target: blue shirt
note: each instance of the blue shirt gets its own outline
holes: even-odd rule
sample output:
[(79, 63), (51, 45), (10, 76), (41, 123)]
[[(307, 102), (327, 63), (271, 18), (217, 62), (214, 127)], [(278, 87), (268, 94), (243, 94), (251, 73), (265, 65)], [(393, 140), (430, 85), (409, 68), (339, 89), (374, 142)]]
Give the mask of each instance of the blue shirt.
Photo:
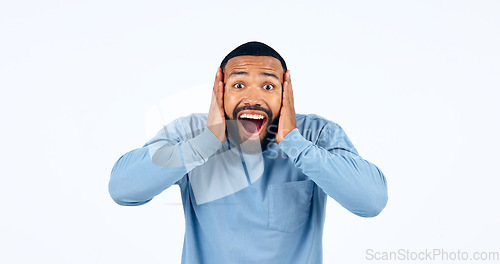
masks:
[(133, 150), (121, 156), (112, 169), (109, 185), (109, 192), (114, 201), (121, 205), (140, 205), (146, 203), (164, 190), (175, 184), (180, 186), (186, 224), (182, 258), (183, 264), (214, 263), (218, 264), (231, 263), (306, 263), (315, 264), (322, 263), (322, 238), (326, 206), (327, 194), (351, 212), (362, 217), (372, 217), (378, 215), (385, 206), (388, 198), (386, 180), (382, 172), (374, 165), (360, 157), (352, 143), (339, 125), (316, 115), (297, 115), (297, 128), (293, 130), (277, 145), (274, 141), (264, 152), (250, 153), (244, 152), (229, 140), (222, 144), (206, 126), (207, 114), (193, 114), (178, 119), (167, 125), (152, 139), (141, 148)]

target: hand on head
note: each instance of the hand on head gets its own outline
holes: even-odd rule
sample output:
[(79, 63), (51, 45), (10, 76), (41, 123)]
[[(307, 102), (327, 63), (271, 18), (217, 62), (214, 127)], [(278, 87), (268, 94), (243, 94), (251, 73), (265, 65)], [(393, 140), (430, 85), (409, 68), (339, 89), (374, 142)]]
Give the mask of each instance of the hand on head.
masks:
[(207, 126), (211, 131), (219, 140), (222, 144), (227, 140), (226, 132), (225, 115), (223, 101), (223, 91), (224, 87), (222, 69), (218, 67), (213, 87), (213, 91), (212, 96), (211, 103), (207, 119)]
[(279, 144), (284, 137), (291, 131), (297, 127), (296, 122), (296, 117), (294, 107), (294, 102), (292, 86), (291, 81), (290, 72), (288, 69), (285, 74), (283, 85), (282, 103), (280, 112), (280, 116), (278, 126), (278, 130), (275, 138), (275, 142)]

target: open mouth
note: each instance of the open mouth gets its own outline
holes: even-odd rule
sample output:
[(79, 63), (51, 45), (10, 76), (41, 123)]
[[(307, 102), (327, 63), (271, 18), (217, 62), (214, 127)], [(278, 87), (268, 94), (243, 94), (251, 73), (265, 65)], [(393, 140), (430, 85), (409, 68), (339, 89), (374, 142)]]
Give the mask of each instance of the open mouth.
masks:
[(246, 113), (241, 113), (238, 117), (238, 122), (242, 128), (245, 133), (249, 136), (251, 136), (260, 135), (260, 134), (264, 127), (267, 122), (267, 117), (265, 114), (254, 112), (244, 112)]

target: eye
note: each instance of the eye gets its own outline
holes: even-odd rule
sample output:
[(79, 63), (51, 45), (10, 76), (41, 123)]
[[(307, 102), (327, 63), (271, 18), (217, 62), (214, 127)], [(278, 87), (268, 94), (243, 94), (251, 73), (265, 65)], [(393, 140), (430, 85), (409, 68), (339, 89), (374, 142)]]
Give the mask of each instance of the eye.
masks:
[(243, 88), (243, 84), (240, 83), (236, 83), (232, 86), (235, 88), (239, 89)]
[(265, 84), (263, 88), (266, 90), (271, 90), (275, 87), (271, 84), (266, 84), (266, 86)]

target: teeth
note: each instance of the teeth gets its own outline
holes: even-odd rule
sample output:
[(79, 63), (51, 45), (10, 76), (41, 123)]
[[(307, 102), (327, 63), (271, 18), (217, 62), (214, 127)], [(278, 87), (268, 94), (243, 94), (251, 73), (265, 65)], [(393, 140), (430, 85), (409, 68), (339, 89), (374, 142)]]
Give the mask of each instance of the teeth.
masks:
[(255, 114), (254, 115), (250, 114), (243, 114), (239, 117), (243, 118), (254, 119), (264, 119), (264, 116), (263, 115)]

